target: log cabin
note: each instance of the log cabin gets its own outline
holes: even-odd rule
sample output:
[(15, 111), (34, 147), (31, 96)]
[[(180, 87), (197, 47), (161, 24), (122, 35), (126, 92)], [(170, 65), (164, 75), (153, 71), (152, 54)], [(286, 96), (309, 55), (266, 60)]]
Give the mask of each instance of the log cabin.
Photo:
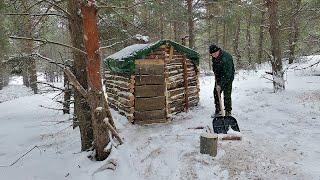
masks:
[(104, 59), (105, 71), (105, 84), (107, 99), (109, 106), (117, 111), (121, 114), (127, 117), (130, 122), (137, 124), (143, 124), (166, 123), (173, 119), (175, 114), (188, 111), (192, 107), (197, 106), (199, 102), (199, 55), (196, 51), (170, 40), (160, 40), (156, 42), (148, 44), (135, 44), (127, 47), (111, 55)]

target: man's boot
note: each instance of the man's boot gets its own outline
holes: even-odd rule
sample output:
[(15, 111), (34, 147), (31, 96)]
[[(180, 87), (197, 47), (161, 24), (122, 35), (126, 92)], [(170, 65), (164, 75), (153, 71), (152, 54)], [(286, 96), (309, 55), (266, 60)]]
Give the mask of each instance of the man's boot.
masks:
[(225, 116), (231, 116), (232, 115), (231, 111), (226, 111), (225, 114)]
[(211, 118), (213, 118), (217, 117), (222, 116), (222, 112), (217, 110), (216, 110), (214, 114), (211, 115)]

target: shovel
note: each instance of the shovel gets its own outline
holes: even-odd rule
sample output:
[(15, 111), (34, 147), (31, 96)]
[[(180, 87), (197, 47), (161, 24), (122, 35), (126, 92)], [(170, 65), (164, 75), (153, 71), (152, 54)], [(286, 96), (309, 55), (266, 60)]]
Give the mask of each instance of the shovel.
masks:
[[(240, 132), (240, 130), (237, 121), (234, 117), (230, 116), (218, 116), (214, 118), (212, 123), (213, 125), (213, 129), (215, 133), (220, 134), (227, 134), (230, 126), (234, 131), (236, 131)], [(218, 95), (219, 104), (220, 106), (220, 110), (222, 110), (221, 95), (221, 90), (216, 88)]]

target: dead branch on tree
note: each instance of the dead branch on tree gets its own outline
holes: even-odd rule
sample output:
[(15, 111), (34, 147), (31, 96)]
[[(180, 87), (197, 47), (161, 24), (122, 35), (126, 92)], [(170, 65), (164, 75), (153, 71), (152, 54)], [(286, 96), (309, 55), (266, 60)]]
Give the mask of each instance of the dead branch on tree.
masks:
[(86, 99), (88, 99), (88, 94), (87, 92), (81, 85), (77, 80), (75, 76), (69, 69), (65, 68), (64, 67), (64, 72), (68, 78), (69, 81), (71, 85), (73, 85), (76, 90)]
[(43, 121), (41, 122), (50, 123), (55, 123), (52, 125), (55, 125), (65, 123), (69, 123), (73, 121), (73, 118), (69, 118), (69, 119), (61, 121)]
[(41, 105), (39, 105), (39, 107), (47, 109), (61, 111), (65, 109), (60, 108), (56, 108), (48, 107)]
[(103, 8), (112, 9), (127, 9), (127, 10), (132, 8), (141, 4), (146, 3), (146, 1), (144, 0), (140, 2), (138, 2), (130, 6), (124, 7), (115, 6), (111, 6), (106, 3), (102, 1), (97, 1), (102, 4), (104, 5), (98, 5), (97, 8), (100, 9), (105, 9)]
[(273, 75), (273, 73), (271, 72), (265, 71), (266, 74)]
[(264, 76), (261, 77), (263, 78), (273, 82), (274, 80), (271, 79)]
[(46, 2), (50, 4), (63, 12), (63, 13), (67, 15), (67, 17), (71, 17), (71, 14), (69, 13), (65, 10), (63, 9), (65, 8), (63, 8), (58, 5), (59, 3), (64, 1), (64, 0), (57, 2), (52, 2), (48, 0), (43, 0)]
[(59, 89), (57, 90), (65, 91), (65, 89), (60, 88), (53, 85), (49, 83), (41, 82), (38, 81), (35, 83), (39, 84), (43, 84), (48, 86), (54, 89)]
[(26, 9), (24, 12), (28, 12), (29, 11), (34, 7), (44, 2), (46, 2), (51, 5), (51, 7), (53, 6), (59, 9), (60, 10), (69, 17), (70, 17), (70, 14), (61, 7), (57, 4), (59, 4), (67, 0), (64, 0), (52, 2), (48, 0), (42, 0), (40, 1), (39, 1), (33, 4), (27, 8)]
[(115, 136), (121, 145), (122, 143), (123, 145), (123, 140), (122, 139), (118, 133), (114, 128), (109, 122), (107, 118), (105, 118), (104, 121), (108, 127), (110, 131), (111, 131), (114, 136), (115, 134)]

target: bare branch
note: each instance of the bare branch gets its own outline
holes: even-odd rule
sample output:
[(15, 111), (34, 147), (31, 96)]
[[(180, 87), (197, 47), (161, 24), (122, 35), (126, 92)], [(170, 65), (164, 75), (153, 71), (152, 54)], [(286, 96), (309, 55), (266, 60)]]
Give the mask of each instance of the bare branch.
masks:
[[(56, 3), (54, 3), (48, 0), (45, 0), (45, 1), (55, 7), (60, 10), (69, 17), (72, 17), (70, 13), (69, 13), (61, 7)], [(57, 3), (63, 2), (63, 0), (59, 2)]]
[(37, 53), (38, 54), (31, 54), (37, 56), (49, 62), (54, 63), (59, 67), (62, 68), (68, 79), (71, 85), (73, 85), (76, 90), (85, 98), (87, 99), (88, 95), (87, 96), (87, 92), (81, 85), (77, 80), (75, 76), (69, 69), (64, 66), (61, 65), (57, 63), (51, 59), (43, 56), (42, 55)]
[(316, 65), (320, 64), (320, 61), (319, 61), (315, 63), (303, 68), (295, 69), (293, 70), (302, 70), (310, 68)]
[(273, 56), (273, 55), (269, 53), (270, 52), (265, 49), (263, 49), (267, 55), (268, 55), (271, 60), (272, 61), (274, 57)]
[(17, 163), (17, 162), (29, 153), (36, 148), (38, 148), (40, 150), (38, 146), (35, 145), (34, 147), (29, 150), (24, 154), (12, 163), (9, 165), (1, 165), (0, 167), (10, 167)]
[(111, 48), (116, 45), (118, 44), (125, 43), (125, 42), (130, 40), (134, 38), (134, 36), (131, 37), (118, 42), (116, 42), (110, 45), (98, 48), (100, 49), (98, 50), (108, 49), (106, 48)]
[(55, 62), (55, 61), (51, 59), (41, 55), (42, 54), (36, 53), (30, 55), (32, 56), (36, 56), (41, 58), (42, 59), (46, 60), (48, 62), (56, 65), (60, 68), (64, 69), (66, 65), (61, 63)]
[(69, 119), (61, 121), (41, 121), (43, 122), (54, 123), (54, 125), (55, 125), (63, 123), (68, 123), (72, 121), (74, 119), (70, 118)]
[(49, 83), (41, 82), (38, 81), (35, 83), (47, 85), (52, 88), (55, 89), (62, 90), (60, 91), (65, 91), (65, 89), (60, 88), (53, 85)]
[(64, 72), (68, 78), (69, 81), (80, 94), (86, 99), (88, 99), (88, 94), (87, 92), (83, 87), (77, 80), (75, 76), (69, 69), (65, 68), (64, 67)]
[(6, 13), (3, 15), (12, 16), (57, 16), (65, 18), (67, 18), (67, 17), (61, 14), (53, 13), (41, 13), (37, 14), (23, 13)]
[(102, 9), (104, 8), (111, 9), (109, 8), (114, 9), (130, 9), (141, 4), (146, 3), (146, 1), (142, 0), (144, 1), (138, 2), (132, 5), (127, 7), (111, 6), (106, 3), (102, 1), (100, 1), (98, 2), (104, 5), (97, 6), (98, 9)]
[(122, 139), (118, 133), (114, 128), (109, 122), (107, 118), (106, 118), (103, 120), (109, 129), (115, 137), (116, 137), (120, 144), (123, 144), (123, 140)]
[(31, 5), (30, 7), (26, 8), (27, 9), (23, 12), (26, 12), (31, 11), (29, 10), (36, 6), (44, 2), (46, 2), (52, 5), (50, 8), (53, 6), (54, 6), (59, 9), (66, 15), (70, 17), (72, 16), (66, 11), (57, 4), (59, 4), (67, 0), (64, 0), (52, 2), (48, 0), (41, 0)]
[(261, 77), (263, 78), (273, 82), (274, 80), (271, 79), (264, 76)]
[[(33, 29), (35, 29), (35, 28), (42, 20), (45, 16), (41, 16), (38, 21), (34, 24)], [(52, 7), (52, 5), (50, 6), (46, 9), (45, 13), (48, 13), (49, 11)], [(46, 15), (46, 17), (47, 17), (47, 16)], [(39, 30), (40, 32), (40, 29)]]
[(40, 1), (39, 1), (31, 5), (30, 7), (26, 8), (25, 12), (27, 12), (34, 7), (39, 4), (40, 4), (46, 0), (42, 0)]
[(65, 109), (57, 108), (48, 107), (41, 105), (38, 106), (46, 109), (55, 110), (61, 111)]
[(59, 45), (65, 47), (70, 48), (77, 51), (82, 53), (85, 54), (86, 54), (86, 52), (75, 47), (61, 43), (47, 40), (41, 39), (37, 39), (28, 37), (24, 37), (10, 36), (11, 39), (15, 39), (26, 40), (40, 42), (44, 44), (52, 44)]

